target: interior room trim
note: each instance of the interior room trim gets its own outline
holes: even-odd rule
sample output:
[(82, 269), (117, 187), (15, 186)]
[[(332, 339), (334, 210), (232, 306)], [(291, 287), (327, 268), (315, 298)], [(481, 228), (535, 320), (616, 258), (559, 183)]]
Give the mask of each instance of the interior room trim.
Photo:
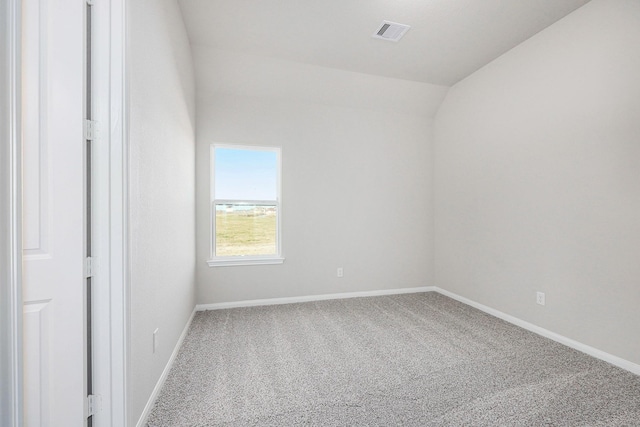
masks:
[(375, 296), (428, 292), (435, 290), (433, 287), (426, 286), (424, 287), (419, 287), (379, 290), (328, 294), (314, 295), (293, 297), (261, 299), (219, 303), (207, 304), (200, 304), (196, 305), (196, 311), (214, 310), (245, 307), (275, 305), (288, 304), (306, 302), (328, 300)]

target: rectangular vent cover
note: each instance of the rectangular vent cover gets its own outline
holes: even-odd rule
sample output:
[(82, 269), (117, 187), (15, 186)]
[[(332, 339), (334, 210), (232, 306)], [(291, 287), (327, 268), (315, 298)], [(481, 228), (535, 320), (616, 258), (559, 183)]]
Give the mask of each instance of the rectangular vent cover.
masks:
[(388, 21), (383, 21), (376, 31), (373, 33), (372, 37), (395, 42), (399, 41), (402, 36), (410, 29), (410, 26), (396, 23)]

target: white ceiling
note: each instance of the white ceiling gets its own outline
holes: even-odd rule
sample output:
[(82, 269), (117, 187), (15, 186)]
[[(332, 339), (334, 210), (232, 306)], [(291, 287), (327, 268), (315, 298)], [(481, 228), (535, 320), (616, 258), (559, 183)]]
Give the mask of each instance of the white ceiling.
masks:
[[(590, 0), (179, 0), (191, 43), (238, 53), (264, 56), (326, 67), (442, 85), (452, 85)], [(399, 43), (371, 38), (383, 19), (412, 26)]]

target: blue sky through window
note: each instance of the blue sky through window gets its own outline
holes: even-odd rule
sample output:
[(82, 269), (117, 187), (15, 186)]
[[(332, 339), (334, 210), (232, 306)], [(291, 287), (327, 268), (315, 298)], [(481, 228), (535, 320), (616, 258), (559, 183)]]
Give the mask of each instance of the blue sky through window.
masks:
[(277, 196), (277, 170), (278, 164), (277, 153), (273, 151), (224, 148), (216, 147), (215, 152), (215, 199), (244, 200), (275, 200)]

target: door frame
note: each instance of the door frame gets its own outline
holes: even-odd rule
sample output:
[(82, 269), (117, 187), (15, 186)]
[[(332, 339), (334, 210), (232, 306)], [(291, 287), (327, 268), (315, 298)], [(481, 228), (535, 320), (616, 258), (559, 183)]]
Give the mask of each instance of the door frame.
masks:
[(92, 80), (93, 118), (96, 122), (96, 136), (92, 146), (92, 252), (96, 265), (93, 281), (93, 292), (94, 302), (92, 306), (94, 368), (93, 373), (94, 394), (102, 401), (102, 408), (93, 418), (94, 427), (128, 426), (132, 424), (128, 414), (129, 366), (129, 266), (129, 130), (128, 121), (129, 113), (126, 5), (126, 0), (92, 1)]
[(22, 203), (21, 190), (21, 142), (20, 137), (21, 109), (20, 86), (21, 0), (7, 0), (0, 3), (0, 14), (3, 18), (0, 27), (0, 93), (9, 94), (1, 100), (0, 111), (0, 275), (0, 356), (0, 424), (4, 426), (21, 427), (23, 422), (22, 331), (22, 258), (21, 207)]
[[(96, 248), (103, 257), (97, 260), (96, 282), (102, 285), (94, 334), (100, 356), (95, 373), (100, 385), (96, 392), (104, 402), (95, 420), (95, 427), (129, 426), (127, 406), (129, 383), (128, 377), (129, 355), (129, 244), (128, 178), (129, 174), (127, 53), (125, 0), (109, 0), (94, 3), (96, 22), (94, 32), (96, 65), (107, 65), (97, 72), (94, 81), (95, 119), (99, 124), (99, 137), (95, 152), (95, 163), (103, 166), (95, 172), (93, 188), (96, 203), (101, 209), (94, 220)], [(20, 87), (21, 0), (7, 0), (0, 3), (0, 14), (3, 18), (0, 27), (0, 92), (8, 94), (0, 103), (0, 223), (0, 422), (2, 426), (21, 427), (23, 422), (22, 311), (22, 232), (21, 209), (22, 201), (20, 115), (21, 108)]]

